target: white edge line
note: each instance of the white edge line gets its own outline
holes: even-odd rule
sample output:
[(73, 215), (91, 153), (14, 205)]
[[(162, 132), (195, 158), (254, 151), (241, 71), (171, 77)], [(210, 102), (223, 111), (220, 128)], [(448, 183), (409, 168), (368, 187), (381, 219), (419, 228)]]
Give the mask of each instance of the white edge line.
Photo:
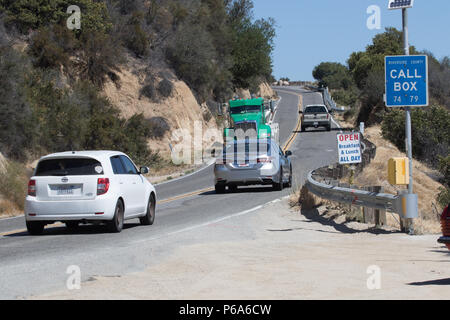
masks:
[(0, 218), (0, 222), (3, 221), (15, 219), (20, 218), (26, 216), (23, 214), (20, 215), (11, 217), (4, 218)]
[(189, 177), (198, 173), (208, 168), (214, 164), (216, 160), (214, 159), (213, 159), (209, 162), (208, 162), (206, 166), (200, 169), (189, 174), (178, 177), (174, 179), (170, 180), (155, 184), (152, 185), (157, 186), (158, 186), (169, 183), (184, 179), (185, 178)]
[(332, 121), (338, 128), (339, 130), (340, 128), (340, 133), (342, 133), (343, 132), (341, 126), (335, 121), (333, 117), (331, 117)]
[(137, 244), (151, 241), (159, 239), (170, 236), (204, 227), (218, 223), (227, 220), (231, 219), (236, 217), (245, 215), (261, 209), (268, 205), (279, 202), (290, 197), (289, 195), (281, 198), (276, 199), (266, 203), (244, 211), (233, 214), (207, 222), (193, 226), (185, 228), (152, 238), (139, 240), (132, 242), (132, 244)]

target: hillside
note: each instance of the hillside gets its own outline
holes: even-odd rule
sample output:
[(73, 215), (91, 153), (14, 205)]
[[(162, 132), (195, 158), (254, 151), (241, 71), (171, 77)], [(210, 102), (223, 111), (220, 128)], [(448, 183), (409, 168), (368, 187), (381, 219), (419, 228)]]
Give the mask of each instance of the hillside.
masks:
[[(439, 192), (439, 189), (445, 187), (436, 180), (439, 176), (439, 172), (422, 162), (415, 160), (413, 161), (414, 189), (414, 193), (418, 193), (419, 203), (419, 218), (414, 220), (414, 229), (418, 234), (435, 233), (440, 233), (440, 226), (439, 215), (443, 209), (436, 200), (436, 196)], [(404, 187), (391, 186), (387, 181), (387, 159), (394, 157), (406, 157), (405, 153), (400, 151), (397, 147), (382, 137), (381, 126), (373, 126), (366, 130), (365, 137), (377, 146), (376, 158), (365, 168), (361, 174), (356, 177), (355, 182), (358, 185), (375, 185), (382, 186), (387, 193), (395, 194), (400, 190)], [(399, 227), (398, 222), (393, 217), (387, 214), (388, 224), (394, 227)]]
[[(176, 144), (172, 135), (178, 129), (187, 129), (192, 134), (194, 123), (200, 121), (204, 130), (215, 129), (221, 132), (224, 119), (218, 115), (218, 106), (235, 96), (248, 97), (253, 94), (271, 97), (275, 95), (268, 85), (272, 80), (272, 57), (275, 22), (271, 19), (253, 20), (253, 1), (191, 0), (176, 1), (144, 0), (60, 0), (12, 1), (0, 0), (0, 130), (0, 152), (7, 160), (1, 173), (0, 201), (3, 201), (3, 212), (22, 209), (27, 179), (38, 158), (48, 153), (71, 150), (114, 149), (128, 153), (137, 164), (151, 166), (153, 175), (162, 175), (179, 170), (191, 170), (186, 166), (175, 165), (171, 160), (170, 146)], [(70, 4), (80, 8), (81, 21), (78, 29), (74, 16), (66, 12)]]
[[(186, 129), (193, 134), (193, 126), (196, 121), (201, 121), (204, 132), (209, 129), (214, 129), (222, 131), (221, 118), (216, 115), (218, 102), (210, 101), (211, 108), (206, 102), (199, 103), (191, 89), (185, 82), (177, 78), (176, 74), (167, 66), (152, 72), (157, 74), (153, 79), (154, 83), (158, 84), (168, 78), (173, 86), (170, 96), (154, 100), (144, 95), (141, 89), (146, 85), (147, 65), (138, 59), (128, 55), (127, 62), (117, 73), (120, 79), (120, 86), (110, 80), (106, 82), (102, 92), (120, 111), (121, 116), (128, 118), (136, 114), (143, 114), (145, 118), (153, 122), (156, 127), (159, 122), (161, 132), (152, 139), (147, 140), (151, 150), (157, 152), (165, 159), (170, 159), (170, 151), (169, 144), (173, 142), (172, 132), (178, 129)], [(267, 83), (263, 81), (254, 94), (270, 99), (274, 98), (276, 94)], [(238, 87), (234, 94), (244, 98), (250, 98), (250, 91)], [(211, 147), (205, 144), (205, 148)]]

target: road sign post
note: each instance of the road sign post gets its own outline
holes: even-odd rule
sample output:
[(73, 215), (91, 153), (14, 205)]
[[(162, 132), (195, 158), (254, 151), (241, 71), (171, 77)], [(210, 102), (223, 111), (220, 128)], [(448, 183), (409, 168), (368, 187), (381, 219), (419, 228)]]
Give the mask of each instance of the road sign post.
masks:
[(386, 95), (385, 99), (387, 107), (406, 107), (405, 123), (406, 139), (406, 149), (409, 160), (409, 180), (407, 202), (404, 207), (409, 209), (406, 215), (407, 221), (407, 228), (410, 234), (413, 234), (412, 223), (412, 218), (418, 217), (418, 212), (417, 195), (413, 194), (413, 172), (412, 149), (411, 118), (410, 107), (428, 106), (428, 63), (427, 56), (410, 56), (409, 46), (408, 14), (407, 9), (413, 7), (413, 0), (389, 0), (388, 9), (402, 9), (403, 42), (405, 56), (390, 57), (386, 57), (385, 63), (386, 75)]

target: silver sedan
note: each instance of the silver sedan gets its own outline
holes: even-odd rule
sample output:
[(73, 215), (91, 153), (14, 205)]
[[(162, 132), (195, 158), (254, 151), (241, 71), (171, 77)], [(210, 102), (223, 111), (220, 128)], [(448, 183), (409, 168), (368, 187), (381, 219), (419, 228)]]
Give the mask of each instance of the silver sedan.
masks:
[(274, 140), (260, 139), (248, 139), (246, 140), (237, 140), (227, 144), (224, 148), (222, 154), (216, 159), (216, 163), (214, 169), (216, 194), (225, 192), (227, 186), (230, 191), (236, 191), (238, 186), (259, 185), (272, 185), (274, 190), (281, 191), (284, 186), (292, 187), (292, 165), (289, 157), (293, 154), (291, 151), (283, 152)]

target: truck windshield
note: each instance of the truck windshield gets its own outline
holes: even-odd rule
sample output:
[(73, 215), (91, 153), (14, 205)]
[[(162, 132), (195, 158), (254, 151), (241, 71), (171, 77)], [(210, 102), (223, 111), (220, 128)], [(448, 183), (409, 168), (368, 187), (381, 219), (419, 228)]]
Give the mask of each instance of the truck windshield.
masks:
[(231, 109), (231, 113), (233, 114), (252, 113), (256, 113), (260, 112), (261, 108), (261, 106), (257, 105), (247, 105), (249, 106), (244, 106), (232, 107)]

